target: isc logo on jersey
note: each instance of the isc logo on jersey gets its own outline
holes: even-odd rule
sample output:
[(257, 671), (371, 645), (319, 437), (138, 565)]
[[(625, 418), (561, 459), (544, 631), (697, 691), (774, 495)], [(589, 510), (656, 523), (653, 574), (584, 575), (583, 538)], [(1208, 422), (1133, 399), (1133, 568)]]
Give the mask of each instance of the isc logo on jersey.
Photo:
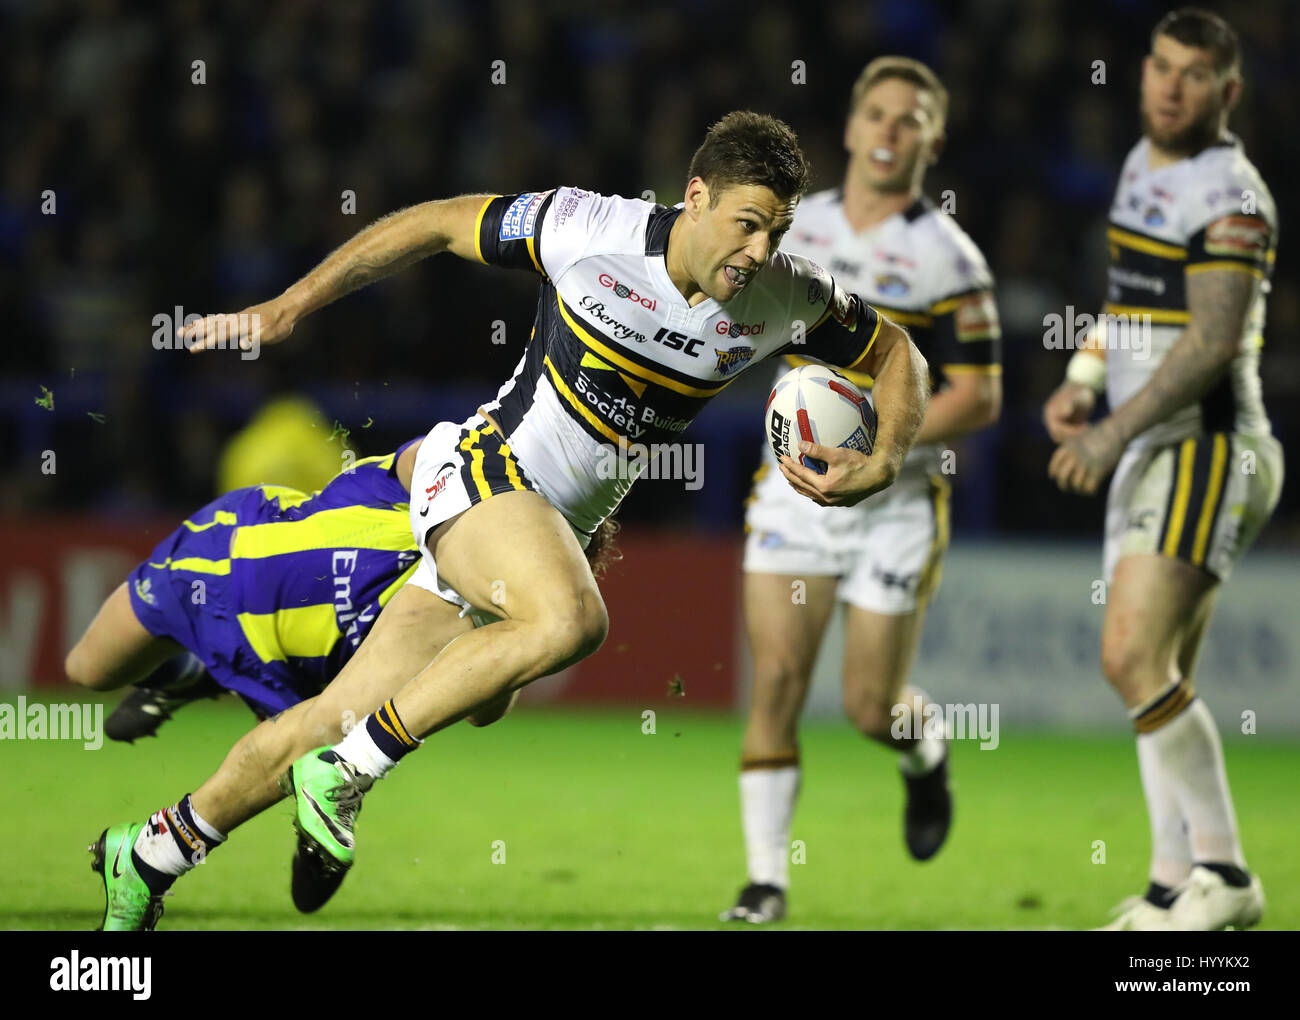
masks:
[(877, 426), (877, 417), (869, 399), (849, 380), (828, 368), (818, 365), (804, 365), (790, 371), (779, 379), (767, 402), (765, 428), (772, 449), (777, 457), (790, 456), (818, 473), (825, 473), (826, 463), (800, 454), (797, 448), (798, 441), (811, 441), (825, 446), (855, 449), (869, 455), (873, 449)]

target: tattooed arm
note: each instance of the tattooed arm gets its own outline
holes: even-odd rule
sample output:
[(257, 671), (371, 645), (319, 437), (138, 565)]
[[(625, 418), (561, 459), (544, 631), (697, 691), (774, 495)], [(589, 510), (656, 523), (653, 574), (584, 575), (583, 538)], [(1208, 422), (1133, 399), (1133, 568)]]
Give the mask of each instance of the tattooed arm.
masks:
[(476, 258), (477, 218), (489, 196), (477, 195), (423, 203), (385, 216), (340, 246), (319, 265), (278, 297), (245, 310), (237, 316), (210, 316), (187, 327), (179, 335), (197, 350), (215, 346), (222, 337), (244, 340), (243, 334), (258, 329), (257, 342), (274, 343), (287, 337), (301, 318), (345, 295), (440, 252), (449, 251), (467, 260)]
[(1062, 489), (1092, 494), (1114, 467), (1127, 444), (1137, 435), (1166, 418), (1179, 409), (1201, 398), (1219, 379), (1237, 353), (1246, 321), (1261, 284), (1260, 274), (1250, 268), (1233, 266), (1188, 273), (1186, 285), (1190, 323), (1143, 388), (1094, 427), (1061, 443), (1050, 462), (1049, 473)]

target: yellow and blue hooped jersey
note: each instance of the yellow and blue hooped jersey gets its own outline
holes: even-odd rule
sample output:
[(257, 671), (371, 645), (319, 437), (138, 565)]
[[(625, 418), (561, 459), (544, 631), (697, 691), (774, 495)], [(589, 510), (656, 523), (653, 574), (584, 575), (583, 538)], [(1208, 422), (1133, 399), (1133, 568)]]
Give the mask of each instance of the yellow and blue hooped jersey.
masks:
[(150, 633), (177, 641), (200, 658), (217, 681), (268, 712), (278, 712), (320, 691), (351, 657), (386, 604), (416, 569), (420, 559), (409, 524), (409, 494), (395, 476), (399, 452), (363, 459), (311, 495), (280, 486), (262, 485), (229, 492), (198, 511), (155, 548), (154, 553), (131, 573), (128, 584), (135, 614)]

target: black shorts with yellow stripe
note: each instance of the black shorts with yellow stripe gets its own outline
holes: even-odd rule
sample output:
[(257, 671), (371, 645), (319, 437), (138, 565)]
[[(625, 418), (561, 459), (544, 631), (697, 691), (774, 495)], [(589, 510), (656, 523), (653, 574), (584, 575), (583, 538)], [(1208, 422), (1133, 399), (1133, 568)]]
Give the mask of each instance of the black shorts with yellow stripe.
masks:
[(410, 518), (413, 533), (421, 545), (433, 528), (496, 494), (535, 489), (496, 427), (480, 414), (462, 423), (442, 422), (421, 443), (411, 479)]
[(462, 428), (455, 448), (461, 457), (460, 473), (463, 485), (472, 505), (504, 492), (534, 490), (533, 486), (502, 435), (491, 422), (486, 422), (478, 427), (468, 426)]

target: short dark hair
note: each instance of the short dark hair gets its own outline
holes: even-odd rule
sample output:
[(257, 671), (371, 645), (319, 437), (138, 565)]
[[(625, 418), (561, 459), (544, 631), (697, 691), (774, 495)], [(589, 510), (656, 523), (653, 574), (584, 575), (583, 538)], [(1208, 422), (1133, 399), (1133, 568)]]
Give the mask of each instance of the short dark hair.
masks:
[(749, 111), (734, 111), (712, 125), (692, 158), (687, 178), (701, 177), (710, 190), (710, 206), (715, 205), (721, 192), (731, 185), (754, 185), (767, 187), (781, 200), (786, 201), (800, 197), (808, 188), (811, 177), (810, 166), (799, 145), (797, 137), (788, 125), (774, 117)]
[(1216, 13), (1200, 8), (1186, 7), (1167, 13), (1155, 27), (1151, 39), (1153, 48), (1158, 35), (1169, 36), (1185, 46), (1208, 50), (1212, 53), (1215, 71), (1219, 74), (1240, 74), (1240, 48), (1237, 35), (1230, 25)]

